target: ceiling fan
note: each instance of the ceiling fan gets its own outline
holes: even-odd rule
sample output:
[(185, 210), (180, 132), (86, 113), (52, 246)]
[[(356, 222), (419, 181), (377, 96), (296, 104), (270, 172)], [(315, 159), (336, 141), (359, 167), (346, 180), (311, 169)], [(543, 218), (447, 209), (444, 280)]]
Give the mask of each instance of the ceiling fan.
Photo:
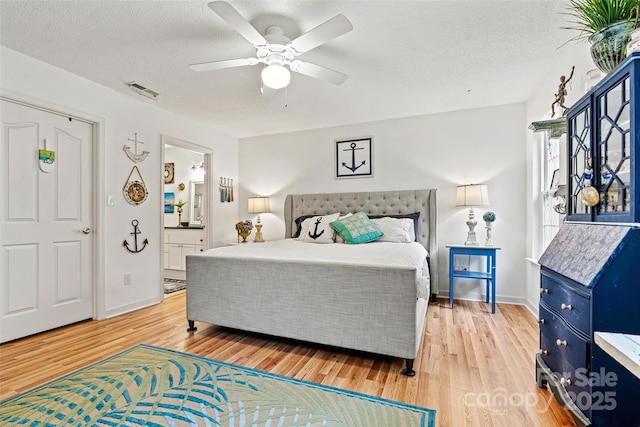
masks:
[(235, 8), (225, 1), (213, 1), (207, 5), (247, 40), (256, 48), (256, 57), (234, 59), (192, 64), (188, 66), (195, 71), (205, 71), (244, 66), (252, 66), (261, 63), (265, 65), (261, 73), (262, 81), (266, 86), (276, 89), (285, 88), (290, 82), (290, 73), (286, 66), (292, 71), (335, 84), (340, 85), (348, 78), (346, 74), (295, 58), (300, 55), (344, 34), (354, 29), (351, 23), (345, 16), (340, 14), (296, 38), (292, 41), (284, 35), (282, 29), (276, 26), (268, 27), (264, 36), (257, 31)]

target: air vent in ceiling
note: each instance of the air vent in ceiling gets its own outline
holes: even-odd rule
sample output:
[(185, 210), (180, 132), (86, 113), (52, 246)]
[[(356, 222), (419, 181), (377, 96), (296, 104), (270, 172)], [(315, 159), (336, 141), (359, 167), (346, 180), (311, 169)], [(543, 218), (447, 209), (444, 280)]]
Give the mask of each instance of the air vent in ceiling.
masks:
[(125, 84), (130, 88), (130, 89), (139, 94), (153, 100), (157, 100), (159, 93), (149, 89), (145, 87), (134, 81)]

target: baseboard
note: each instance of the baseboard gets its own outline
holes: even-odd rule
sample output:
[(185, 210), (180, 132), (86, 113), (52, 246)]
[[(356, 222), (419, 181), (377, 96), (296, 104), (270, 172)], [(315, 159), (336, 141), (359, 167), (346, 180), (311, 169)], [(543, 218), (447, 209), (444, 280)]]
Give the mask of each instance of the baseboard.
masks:
[(533, 316), (538, 320), (539, 316), (538, 304), (533, 304), (530, 300), (526, 299), (524, 305)]
[(120, 306), (109, 309), (106, 310), (106, 318), (109, 318), (124, 314), (131, 312), (153, 305), (160, 303), (164, 300), (164, 294), (151, 298)]
[[(524, 305), (531, 311), (531, 309), (527, 305), (527, 301), (523, 298), (519, 297), (505, 296), (496, 295), (496, 303), (501, 304)], [(477, 294), (475, 295), (466, 295), (462, 297), (455, 296), (454, 305), (456, 300), (474, 301), (481, 302), (485, 302), (485, 296)], [(437, 298), (444, 298), (449, 299), (449, 292), (442, 292), (437, 295)]]

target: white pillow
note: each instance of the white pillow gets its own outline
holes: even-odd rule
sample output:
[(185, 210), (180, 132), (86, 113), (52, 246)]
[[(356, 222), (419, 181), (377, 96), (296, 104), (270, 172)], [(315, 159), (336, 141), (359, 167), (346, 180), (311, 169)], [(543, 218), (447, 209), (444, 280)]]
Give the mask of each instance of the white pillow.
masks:
[(306, 219), (303, 223), (300, 236), (304, 242), (317, 243), (334, 243), (334, 230), (330, 227), (330, 223), (337, 220), (340, 214), (338, 213), (328, 215), (316, 216)]
[(408, 218), (399, 218), (384, 217), (370, 219), (383, 234), (377, 241), (380, 242), (408, 243), (415, 241), (414, 223), (412, 219)]

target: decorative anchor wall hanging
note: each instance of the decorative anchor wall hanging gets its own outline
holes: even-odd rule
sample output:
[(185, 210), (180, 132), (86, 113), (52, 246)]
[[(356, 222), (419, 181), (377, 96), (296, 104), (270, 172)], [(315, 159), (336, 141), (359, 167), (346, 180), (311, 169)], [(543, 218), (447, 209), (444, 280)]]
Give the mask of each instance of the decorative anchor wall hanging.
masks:
[(355, 173), (357, 169), (358, 169), (366, 164), (366, 160), (362, 160), (361, 164), (356, 165), (356, 150), (362, 150), (365, 148), (361, 147), (357, 147), (357, 144), (355, 142), (350, 144), (350, 148), (345, 149), (342, 151), (351, 151), (351, 163), (349, 166), (346, 162), (342, 162), (342, 166), (347, 168), (348, 169), (353, 173)]
[(359, 177), (372, 177), (372, 137), (364, 137), (355, 139), (339, 140), (336, 141), (336, 150), (335, 154), (336, 162), (336, 178)]
[(139, 221), (135, 219), (130, 222), (133, 226), (134, 231), (129, 234), (133, 235), (134, 241), (133, 250), (129, 247), (129, 243), (125, 240), (123, 241), (123, 245), (129, 252), (134, 253), (138, 253), (142, 251), (147, 245), (149, 243), (146, 237), (143, 242), (143, 246), (138, 250), (138, 234), (142, 234), (138, 227)]
[(144, 142), (137, 140), (137, 133), (134, 133), (134, 139), (128, 138), (128, 141), (134, 142), (135, 146), (135, 152), (131, 152), (131, 147), (124, 144), (123, 149), (127, 156), (134, 162), (142, 162), (147, 158), (150, 153), (149, 151), (144, 151), (138, 155), (137, 148), (138, 143), (143, 144)]
[[(130, 204), (134, 205), (138, 205), (144, 202), (148, 196), (148, 192), (146, 186), (139, 170), (135, 165), (131, 171), (123, 188), (123, 193), (125, 198)], [(138, 175), (140, 180), (132, 180), (132, 176), (135, 171)]]

